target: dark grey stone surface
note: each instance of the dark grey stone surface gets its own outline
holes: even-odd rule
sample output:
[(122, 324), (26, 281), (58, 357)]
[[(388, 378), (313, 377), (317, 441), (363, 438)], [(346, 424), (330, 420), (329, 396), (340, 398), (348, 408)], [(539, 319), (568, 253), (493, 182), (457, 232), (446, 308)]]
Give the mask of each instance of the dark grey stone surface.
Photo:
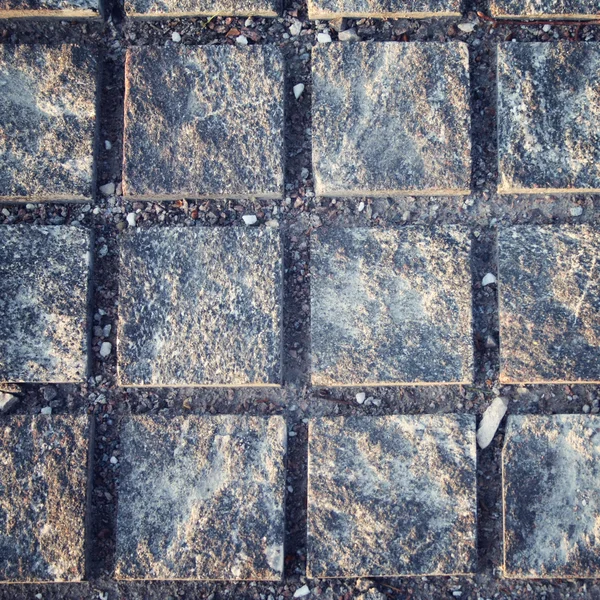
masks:
[(125, 196), (144, 199), (176, 199), (182, 197), (281, 197), (283, 193), (284, 149), (283, 129), (284, 115), (284, 67), (282, 55), (274, 45), (240, 47), (225, 46), (140, 47), (128, 50), (126, 60), (126, 76), (123, 189)]
[(593, 19), (600, 16), (600, 6), (596, 0), (490, 0), (490, 13), (496, 18), (512, 18), (516, 17), (525, 18), (556, 18), (563, 19), (567, 18), (580, 19)]
[(282, 259), (279, 232), (266, 228), (194, 228), (173, 227), (133, 232), (122, 237), (119, 278), (118, 379), (120, 385), (147, 386), (276, 386), (281, 384), (281, 321)]
[(94, 51), (80, 46), (66, 44), (54, 47), (39, 45), (16, 45), (0, 44), (0, 200), (90, 200), (93, 192), (93, 160), (96, 113), (96, 83), (98, 66)]
[(587, 225), (564, 226), (517, 226), (500, 230), (498, 235), (499, 253), (498, 264), (499, 278), (500, 361), (500, 380), (505, 383), (550, 382), (600, 382), (600, 290), (599, 279), (600, 233)]
[(461, 16), (461, 0), (420, 0), (416, 1), (402, 0), (308, 0), (309, 19), (333, 19), (343, 17), (368, 18), (410, 18), (456, 16)]
[(129, 418), (121, 428), (122, 446), (117, 529), (116, 576), (120, 579), (253, 579), (278, 580), (282, 578), (284, 559), (284, 521), (286, 426), (282, 417), (261, 417), (228, 416), (173, 418), (138, 416)]
[(504, 576), (520, 578), (567, 578), (600, 576), (600, 545), (598, 537), (598, 524), (600, 520), (600, 418), (595, 416), (570, 415), (539, 416), (535, 415), (520, 415), (508, 417), (503, 454), (504, 545)]
[(89, 449), (93, 423), (87, 416), (38, 416), (4, 417), (0, 430), (0, 581), (11, 582), (58, 581), (81, 581), (85, 575), (86, 513), (89, 464)]
[(311, 238), (311, 315), (312, 385), (334, 386), (367, 384), (380, 385), (448, 383), (470, 383), (473, 377), (472, 309), (469, 231), (460, 227), (451, 226), (435, 228), (406, 227), (398, 229), (339, 228), (318, 231)]
[(88, 336), (88, 284), (91, 256), (90, 232), (81, 228), (66, 226), (4, 226), (0, 227), (0, 381), (25, 382), (85, 382), (87, 370)]
[(309, 423), (308, 518), (308, 572), (310, 577), (368, 577), (414, 575), (441, 575), (471, 573), (476, 570), (476, 469), (475, 416), (466, 415), (444, 415), (320, 418)]
[(9, 18), (34, 17), (79, 18), (83, 17), (99, 18), (99, 4), (98, 0), (0, 0), (0, 19)]
[(468, 194), (470, 187), (471, 168), (470, 145), (469, 69), (467, 45), (460, 43), (426, 43), (367, 42), (347, 44), (322, 44), (313, 48), (312, 76), (313, 80), (313, 165), (316, 193), (323, 196), (382, 195), (437, 195)]
[(280, 9), (280, 0), (218, 0), (214, 1), (208, 0), (125, 0), (125, 9), (128, 15), (152, 18), (163, 16), (169, 17), (203, 15), (211, 16), (218, 15), (234, 16), (238, 15), (245, 16), (251, 15), (256, 16), (278, 16)]
[(600, 43), (572, 43), (563, 41), (554, 43), (507, 43), (498, 46), (498, 133), (499, 173), (498, 192), (503, 193), (539, 193), (600, 192), (600, 111), (595, 109), (600, 103)]

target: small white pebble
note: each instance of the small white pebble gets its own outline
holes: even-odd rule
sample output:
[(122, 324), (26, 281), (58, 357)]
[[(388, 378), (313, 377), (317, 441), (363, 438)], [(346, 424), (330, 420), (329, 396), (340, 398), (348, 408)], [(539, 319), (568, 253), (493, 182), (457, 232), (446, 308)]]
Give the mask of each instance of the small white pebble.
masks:
[(247, 37), (243, 35), (239, 35), (236, 39), (236, 43), (239, 45), (245, 46), (248, 45), (248, 39)]
[(309, 594), (310, 590), (307, 585), (303, 585), (303, 586), (297, 589), (294, 593), (293, 598), (298, 598), (303, 597)]
[(127, 222), (129, 226), (130, 227), (135, 227), (136, 225), (136, 216), (134, 212), (132, 212), (127, 215)]
[(103, 244), (99, 250), (99, 256), (102, 257), (106, 256), (108, 253), (108, 248), (106, 244)]
[(110, 463), (114, 465), (116, 465), (118, 463), (118, 459), (114, 456), (113, 455), (110, 459)]
[(302, 28), (302, 24), (299, 20), (295, 20), (291, 26), (289, 28), (290, 33), (292, 36), (296, 36), (300, 34)]
[(546, 33), (550, 32), (551, 30), (551, 26), (549, 24), (545, 24), (543, 27), (543, 31)]
[(496, 283), (496, 278), (492, 273), (488, 273), (483, 277), (482, 281), (482, 285), (485, 286)]
[(101, 345), (100, 350), (100, 356), (104, 357), (104, 358), (110, 355), (112, 348), (112, 344), (109, 342), (104, 341)]
[(112, 144), (109, 140), (105, 140), (104, 145), (106, 150), (111, 150), (112, 148)]
[(257, 217), (254, 215), (243, 215), (242, 219), (247, 226), (254, 225), (257, 221)]
[(293, 92), (296, 99), (299, 99), (303, 92), (304, 92), (305, 86), (303, 83), (299, 83), (293, 86)]
[(41, 414), (47, 415), (51, 415), (52, 413), (52, 407), (48, 406), (47, 407), (43, 407), (41, 410)]
[(574, 217), (581, 216), (583, 212), (583, 208), (581, 206), (577, 206), (570, 209), (570, 215)]
[(590, 412), (590, 406), (586, 404), (582, 407), (583, 412), (587, 414), (588, 413)]
[(115, 185), (112, 181), (101, 186), (100, 187), (100, 191), (103, 195), (108, 196), (113, 195), (115, 192)]
[(362, 404), (365, 402), (366, 394), (363, 392), (361, 392), (356, 394), (356, 400), (358, 404)]
[(173, 32), (171, 37), (173, 42), (176, 43), (177, 43), (181, 42), (181, 38), (182, 40), (180, 33), (176, 32)]
[(7, 217), (11, 216), (10, 215), (10, 211), (8, 209), (4, 208), (2, 210), (2, 214)]
[(362, 212), (363, 211), (365, 207), (365, 203), (361, 201), (358, 206), (358, 212)]
[(320, 43), (330, 43), (333, 41), (332, 40), (331, 36), (327, 33), (319, 33), (317, 36), (317, 41)]
[(459, 29), (464, 32), (469, 33), (473, 32), (475, 25), (472, 23), (461, 23), (457, 25)]

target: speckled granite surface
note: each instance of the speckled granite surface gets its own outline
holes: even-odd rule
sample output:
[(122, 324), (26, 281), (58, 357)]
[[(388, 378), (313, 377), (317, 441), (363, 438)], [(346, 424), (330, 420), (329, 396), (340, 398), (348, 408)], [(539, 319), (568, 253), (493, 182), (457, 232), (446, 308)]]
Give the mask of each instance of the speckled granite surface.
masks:
[(499, 193), (582, 192), (600, 192), (600, 94), (600, 43), (572, 43), (563, 41), (554, 43), (514, 43), (500, 44), (498, 48), (498, 162), (499, 174), (498, 189)]
[(0, 0), (0, 18), (31, 17), (79, 18), (83, 17), (99, 18), (99, 0)]
[(174, 227), (133, 232), (122, 237), (119, 278), (118, 377), (120, 385), (179, 386), (204, 385), (279, 385), (281, 380), (281, 321), (282, 259), (279, 232), (266, 228), (182, 228)]
[(600, 417), (585, 415), (558, 415), (552, 416), (512, 415), (508, 418), (503, 453), (504, 544), (505, 575), (509, 577), (566, 578), (600, 576), (600, 546), (598, 542), (598, 524), (600, 517)]
[(597, 263), (600, 252), (600, 233), (591, 226), (517, 226), (500, 230), (498, 235), (499, 253), (499, 266), (500, 378), (501, 382), (559, 382), (600, 381), (600, 267)]
[(594, 19), (600, 17), (600, 6), (596, 0), (490, 0), (490, 11), (492, 15), (497, 18), (511, 18), (518, 17), (523, 18), (527, 17), (532, 18), (549, 18), (553, 17), (561, 19), (571, 18), (584, 19)]
[(365, 43), (320, 44), (312, 49), (313, 107), (313, 165), (316, 193), (325, 196), (420, 194), (467, 194), (470, 188), (471, 167), (470, 150), (469, 68), (467, 45), (460, 43), (422, 43), (371, 42)]
[(93, 163), (96, 111), (96, 82), (98, 66), (94, 51), (80, 46), (67, 44), (54, 47), (38, 45), (18, 45), (0, 44), (0, 200), (90, 200), (93, 193)]
[(286, 429), (284, 418), (277, 416), (268, 419), (228, 415), (209, 417), (178, 417), (170, 419), (142, 416), (132, 417), (123, 424), (116, 554), (116, 576), (121, 579), (256, 579), (279, 580), (283, 573), (283, 565)]
[(88, 335), (88, 284), (91, 249), (90, 233), (82, 228), (62, 226), (0, 226), (0, 381), (25, 382), (78, 382), (85, 381), (87, 370)]
[(450, 226), (430, 229), (411, 227), (395, 229), (340, 228), (321, 229), (311, 237), (311, 314), (312, 384), (326, 386), (372, 384), (459, 383), (471, 382), (473, 377), (472, 312), (469, 232), (463, 228)]
[(309, 19), (333, 19), (343, 17), (372, 18), (410, 18), (452, 16), (460, 16), (461, 8), (461, 0), (420, 0), (416, 1), (402, 0), (308, 0)]
[(474, 572), (476, 567), (476, 472), (475, 415), (400, 415), (381, 417), (347, 417), (314, 419), (309, 426), (308, 540), (308, 572), (310, 577), (368, 577), (410, 575), (436, 575)]
[(150, 18), (162, 16), (184, 16), (205, 15), (209, 16), (220, 15), (235, 16), (239, 15), (246, 16), (250, 15), (259, 16), (277, 16), (280, 11), (280, 0), (219, 0), (215, 1), (207, 0), (125, 0), (125, 9), (127, 14), (131, 16), (141, 16)]
[(281, 197), (283, 193), (283, 174), (284, 68), (282, 55), (276, 47), (265, 45), (240, 48), (229, 46), (144, 47), (128, 50), (126, 60), (125, 122), (124, 141), (123, 190), (125, 195), (133, 198), (174, 199), (182, 197)]
[(25, 416), (5, 417), (0, 427), (0, 581), (81, 581), (85, 575), (86, 507), (87, 502), (88, 460), (92, 421), (86, 416), (39, 416)]

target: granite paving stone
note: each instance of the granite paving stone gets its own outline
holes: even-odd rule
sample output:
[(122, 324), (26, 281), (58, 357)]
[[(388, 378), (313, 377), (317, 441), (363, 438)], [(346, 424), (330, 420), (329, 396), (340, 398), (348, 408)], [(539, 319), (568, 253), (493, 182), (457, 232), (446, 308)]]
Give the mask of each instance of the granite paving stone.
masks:
[(600, 382), (600, 294), (598, 257), (600, 253), (600, 235), (596, 229), (586, 225), (564, 225), (560, 226), (519, 226), (501, 229), (498, 234), (498, 245), (500, 345), (500, 380), (505, 383), (545, 383)]
[(119, 482), (119, 501), (117, 523), (116, 576), (120, 579), (246, 579), (279, 580), (283, 576), (284, 553), (284, 521), (286, 426), (282, 417), (266, 418), (228, 415), (211, 417), (190, 416), (168, 419), (159, 417), (135, 416), (124, 422), (121, 432), (122, 448)]
[(470, 235), (467, 229), (455, 226), (424, 228), (411, 226), (398, 229), (341, 228), (321, 229), (311, 237), (311, 312), (312, 384), (324, 386), (470, 383), (473, 377), (472, 306), (470, 259)]
[(94, 184), (94, 168), (93, 161), (96, 125), (96, 103), (98, 63), (94, 50), (77, 45), (64, 44), (57, 46), (0, 44), (0, 201), (43, 201), (84, 201), (92, 199)]
[(352, 18), (418, 18), (437, 17), (460, 16), (461, 12), (461, 0), (419, 0), (415, 1), (403, 0), (308, 0), (308, 13), (310, 19), (333, 19), (345, 17)]
[(216, 197), (281, 197), (283, 193), (284, 64), (280, 50), (270, 45), (244, 47), (220, 46), (152, 47), (133, 48), (127, 51), (126, 70), (123, 188), (126, 197), (141, 199), (166, 199)]
[(567, 578), (600, 576), (600, 542), (598, 532), (600, 517), (600, 418), (588, 415), (513, 415), (508, 418), (502, 460), (503, 478), (504, 528), (504, 576), (513, 578)]
[(600, 6), (596, 0), (490, 0), (490, 12), (494, 18), (521, 18), (544, 19), (554, 18), (561, 19), (594, 19), (600, 17)]
[(600, 193), (600, 62), (600, 43), (576, 43), (562, 42), (550, 43), (506, 43), (498, 46), (498, 164), (499, 174), (498, 191), (505, 194), (558, 193)]
[(221, 15), (230, 16), (252, 16), (275, 17), (280, 13), (280, 0), (219, 0), (215, 1), (205, 0), (125, 0), (125, 9), (128, 16), (151, 18), (162, 17), (213, 16)]
[(85, 576), (86, 525), (90, 464), (90, 452), (93, 421), (87, 416), (48, 415), (3, 417), (0, 433), (0, 581), (8, 582), (65, 581), (81, 581)]
[(279, 232), (268, 228), (194, 228), (174, 227), (148, 230), (138, 230), (122, 237), (119, 279), (118, 380), (120, 385), (131, 386), (278, 386), (281, 382), (281, 320), (282, 262)]
[(346, 417), (313, 419), (309, 424), (308, 508), (308, 573), (310, 577), (379, 577), (413, 575), (443, 575), (473, 573), (476, 568), (476, 469), (475, 416), (465, 415), (398, 415), (379, 417)]
[(100, 18), (100, 12), (99, 0), (0, 0), (0, 19), (13, 18), (44, 18), (53, 17), (66, 19), (83, 18)]
[(457, 195), (469, 193), (471, 172), (470, 143), (469, 72), (467, 46), (462, 43), (427, 43), (366, 42), (347, 44), (321, 44), (313, 48), (312, 78), (313, 82), (313, 168), (317, 195), (324, 196)]
[(0, 381), (21, 382), (55, 382), (60, 383), (85, 381), (87, 375), (88, 351), (88, 285), (91, 257), (91, 232), (81, 228), (68, 226), (40, 226), (2, 225), (0, 229)]

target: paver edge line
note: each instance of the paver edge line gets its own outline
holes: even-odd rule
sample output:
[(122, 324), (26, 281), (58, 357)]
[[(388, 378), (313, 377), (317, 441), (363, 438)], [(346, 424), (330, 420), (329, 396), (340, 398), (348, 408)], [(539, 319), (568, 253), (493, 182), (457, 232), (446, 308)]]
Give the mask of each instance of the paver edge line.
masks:
[[(99, 6), (99, 12), (89, 9), (65, 9), (61, 10), (41, 9), (34, 9), (20, 10), (16, 9), (8, 10), (0, 10), (0, 22), (10, 19), (28, 20), (33, 21), (37, 20), (42, 21), (53, 21), (61, 19), (69, 19), (86, 22), (103, 22), (103, 16), (102, 11)], [(102, 4), (100, 0), (98, 5)]]
[(462, 13), (458, 11), (457, 12), (451, 11), (421, 11), (417, 12), (403, 11), (377, 12), (346, 11), (334, 12), (315, 9), (311, 9), (314, 3), (309, 0), (308, 16), (309, 20), (332, 20), (340, 18), (359, 19), (367, 19), (371, 18), (378, 19), (414, 19), (437, 18), (446, 18), (461, 17)]
[(272, 18), (276, 18), (280, 16), (280, 12), (270, 11), (251, 11), (253, 12), (232, 10), (233, 11), (214, 11), (206, 12), (202, 11), (180, 12), (166, 12), (148, 13), (126, 12), (126, 18), (142, 21), (170, 19), (173, 18), (186, 18), (207, 17), (211, 18), (218, 17), (249, 17)]
[(92, 523), (91, 515), (92, 511), (92, 494), (94, 475), (93, 476), (94, 462), (95, 440), (95, 416), (93, 413), (88, 415), (88, 456), (86, 490), (86, 499), (84, 523), (84, 571), (83, 580), (87, 582), (90, 572), (90, 559), (92, 548), (92, 539), (91, 535)]

